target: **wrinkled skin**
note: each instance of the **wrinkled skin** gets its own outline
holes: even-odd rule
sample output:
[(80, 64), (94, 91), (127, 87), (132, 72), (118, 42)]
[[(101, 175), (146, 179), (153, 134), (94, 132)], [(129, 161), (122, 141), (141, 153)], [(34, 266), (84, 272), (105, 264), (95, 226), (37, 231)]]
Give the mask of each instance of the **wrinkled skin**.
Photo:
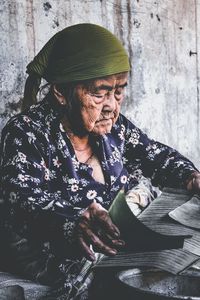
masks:
[(90, 246), (91, 244), (96, 251), (108, 255), (115, 255), (120, 247), (124, 246), (124, 241), (119, 239), (120, 234), (119, 229), (115, 226), (111, 220), (107, 211), (99, 204), (94, 201), (85, 211), (80, 218), (78, 223), (76, 227), (75, 234), (76, 234), (78, 243), (84, 254), (87, 259), (94, 261), (95, 259), (94, 253)]
[(110, 132), (112, 127), (118, 118), (121, 106), (124, 96), (124, 89), (127, 82), (127, 74), (119, 74), (115, 75), (109, 76), (103, 79), (99, 79), (95, 80), (89, 92), (88, 93), (88, 89), (81, 85), (77, 85), (77, 96), (79, 97), (81, 105), (80, 111), (82, 119), (82, 123), (86, 131), (96, 133), (94, 134), (100, 135), (105, 134)]

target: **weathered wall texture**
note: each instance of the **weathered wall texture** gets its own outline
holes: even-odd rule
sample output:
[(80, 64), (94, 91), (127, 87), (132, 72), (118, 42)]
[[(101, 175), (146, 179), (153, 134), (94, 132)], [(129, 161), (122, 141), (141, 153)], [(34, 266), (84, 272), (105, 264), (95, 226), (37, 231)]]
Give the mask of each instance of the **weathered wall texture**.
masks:
[(0, 6), (1, 50), (0, 54), (1, 72), (0, 70), (1, 90), (0, 115), (1, 113), (0, 130), (8, 118), (19, 110), (19, 105), (23, 92), (23, 88), (26, 76), (25, 69), (27, 64), (50, 37), (59, 30), (69, 25), (81, 22), (97, 23), (106, 27), (118, 36), (123, 42), (130, 55), (132, 68), (126, 102), (122, 112), (151, 136), (176, 148), (191, 159), (200, 167), (200, 124), (199, 89), (199, 41), (198, 37), (200, 32), (200, 0), (89, 0), (15, 0), (0, 0)]

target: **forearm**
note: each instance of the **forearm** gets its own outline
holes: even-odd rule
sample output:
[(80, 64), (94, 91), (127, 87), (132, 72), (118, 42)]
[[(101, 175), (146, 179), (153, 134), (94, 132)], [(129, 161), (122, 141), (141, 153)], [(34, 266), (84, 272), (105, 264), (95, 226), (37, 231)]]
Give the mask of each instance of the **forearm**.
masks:
[(156, 155), (155, 153), (154, 159), (152, 165), (152, 175), (153, 183), (157, 185), (175, 187), (186, 188), (186, 182), (189, 176), (196, 171), (199, 171), (195, 167), (191, 161), (186, 158), (174, 149), (160, 143), (156, 142), (157, 148), (157, 152), (161, 152)]

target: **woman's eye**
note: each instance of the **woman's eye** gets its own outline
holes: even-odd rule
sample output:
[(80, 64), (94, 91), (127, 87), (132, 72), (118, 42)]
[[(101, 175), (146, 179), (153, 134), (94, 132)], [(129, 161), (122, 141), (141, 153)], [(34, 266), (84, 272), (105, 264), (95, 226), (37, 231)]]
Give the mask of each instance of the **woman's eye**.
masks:
[(120, 89), (116, 89), (115, 92), (116, 95), (122, 95), (124, 92), (124, 88), (118, 88)]
[(104, 97), (105, 96), (101, 94), (97, 94), (91, 93), (89, 94), (93, 97), (95, 97), (99, 99), (103, 99)]
[(104, 98), (104, 95), (96, 94), (94, 94), (95, 97), (100, 99)]

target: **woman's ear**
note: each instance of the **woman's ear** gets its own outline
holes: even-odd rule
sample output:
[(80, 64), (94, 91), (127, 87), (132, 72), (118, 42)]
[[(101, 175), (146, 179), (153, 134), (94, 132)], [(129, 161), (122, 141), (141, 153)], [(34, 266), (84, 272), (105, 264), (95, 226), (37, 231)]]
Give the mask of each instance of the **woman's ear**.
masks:
[(66, 105), (66, 99), (65, 98), (60, 91), (58, 91), (55, 84), (53, 86), (53, 93), (56, 98), (61, 105)]

